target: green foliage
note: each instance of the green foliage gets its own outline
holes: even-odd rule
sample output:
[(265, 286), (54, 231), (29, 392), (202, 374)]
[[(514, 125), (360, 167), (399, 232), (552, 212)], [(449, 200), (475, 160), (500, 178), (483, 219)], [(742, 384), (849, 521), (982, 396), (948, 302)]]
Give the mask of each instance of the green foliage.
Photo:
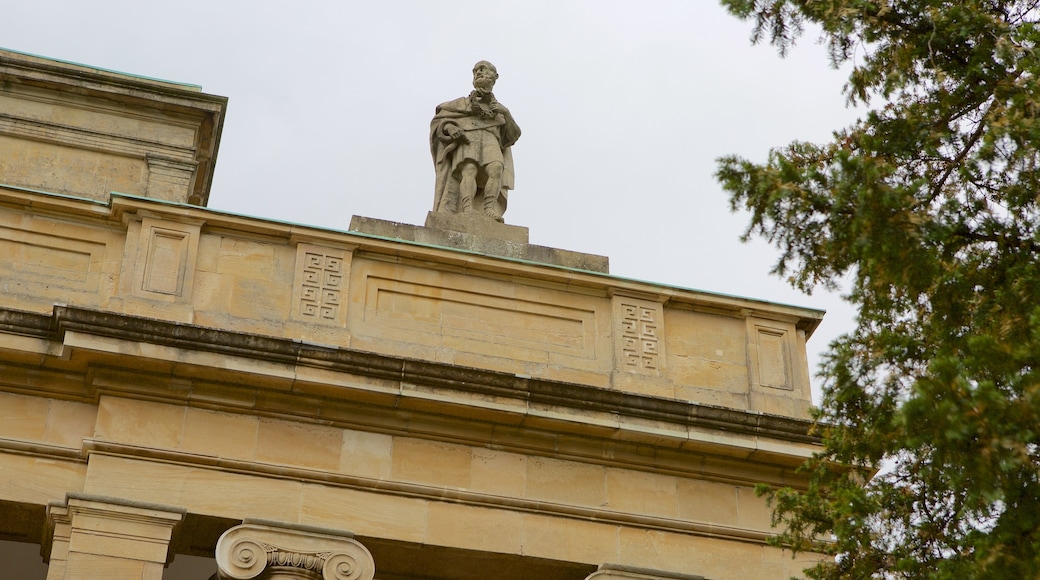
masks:
[(732, 207), (749, 211), (752, 219), (744, 237), (762, 236), (781, 249), (775, 271), (803, 290), (848, 284), (847, 299), (858, 307), (857, 328), (833, 342), (823, 366), (824, 398), (818, 416), (825, 449), (803, 467), (811, 477), (808, 490), (772, 489), (776, 521), (785, 531), (777, 541), (800, 550), (823, 549), (837, 557), (808, 571), (813, 578), (1040, 578), (1040, 192), (1040, 54), (1040, 2), (985, 0), (722, 0), (733, 15), (754, 21), (753, 40), (768, 38), (784, 54), (809, 22), (820, 28), (835, 65), (852, 63), (846, 94), (850, 102), (870, 107), (864, 117), (823, 145), (796, 143), (772, 151), (764, 165), (729, 156), (719, 160), (717, 177), (730, 194)]

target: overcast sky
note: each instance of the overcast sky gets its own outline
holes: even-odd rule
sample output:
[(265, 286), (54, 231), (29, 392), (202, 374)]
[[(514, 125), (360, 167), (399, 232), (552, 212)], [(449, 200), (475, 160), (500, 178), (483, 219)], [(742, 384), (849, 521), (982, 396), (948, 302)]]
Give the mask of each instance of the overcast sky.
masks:
[(701, 0), (596, 0), (308, 2), (182, 0), (178, 2), (35, 0), (4, 5), (2, 47), (129, 73), (201, 85), (205, 92), (230, 97), (210, 200), (213, 209), (345, 230), (353, 214), (421, 225), (432, 204), (434, 176), (428, 145), (428, 124), (436, 104), (469, 94), (472, 64), (484, 58), (496, 64), (500, 77), (494, 93), (512, 112), (524, 133), (513, 150), (517, 178), (505, 222), (529, 227), (531, 243), (609, 256), (613, 275), (828, 310), (828, 316), (809, 344), (812, 366), (831, 338), (852, 328), (852, 311), (836, 297), (819, 291), (807, 297), (768, 273), (778, 253), (764, 242), (739, 243), (748, 215), (730, 213), (727, 197), (713, 177), (716, 157), (734, 153), (762, 162), (770, 148), (798, 140), (821, 142), (856, 118), (840, 93), (847, 73), (833, 70), (812, 33), (784, 60), (770, 47), (749, 44), (750, 25), (729, 16), (717, 3)]

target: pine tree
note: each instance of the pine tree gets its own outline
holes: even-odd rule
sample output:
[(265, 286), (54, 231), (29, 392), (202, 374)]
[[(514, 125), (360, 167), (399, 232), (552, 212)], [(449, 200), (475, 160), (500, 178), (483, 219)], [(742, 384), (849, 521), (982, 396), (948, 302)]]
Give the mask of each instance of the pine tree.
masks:
[(767, 39), (785, 54), (809, 22), (820, 29), (834, 64), (852, 64), (845, 96), (868, 112), (825, 144), (795, 143), (773, 150), (761, 165), (732, 156), (719, 159), (717, 175), (735, 208), (751, 212), (745, 237), (762, 236), (780, 249), (775, 271), (804, 291), (846, 284), (847, 297), (858, 309), (856, 329), (832, 342), (823, 364), (824, 394), (817, 420), (825, 448), (804, 466), (811, 480), (807, 490), (769, 490), (783, 546), (827, 551), (836, 557), (806, 572), (814, 578), (1040, 578), (1040, 196), (1040, 27), (1040, 2), (985, 0), (722, 0), (731, 14), (754, 21), (753, 40)]

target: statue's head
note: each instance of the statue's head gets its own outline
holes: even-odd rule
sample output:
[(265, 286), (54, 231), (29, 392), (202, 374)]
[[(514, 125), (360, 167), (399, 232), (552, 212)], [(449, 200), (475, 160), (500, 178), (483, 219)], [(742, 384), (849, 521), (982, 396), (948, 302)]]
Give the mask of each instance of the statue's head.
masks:
[(484, 92), (490, 92), (494, 86), (495, 82), (498, 78), (497, 70), (491, 62), (481, 60), (473, 66), (473, 87)]

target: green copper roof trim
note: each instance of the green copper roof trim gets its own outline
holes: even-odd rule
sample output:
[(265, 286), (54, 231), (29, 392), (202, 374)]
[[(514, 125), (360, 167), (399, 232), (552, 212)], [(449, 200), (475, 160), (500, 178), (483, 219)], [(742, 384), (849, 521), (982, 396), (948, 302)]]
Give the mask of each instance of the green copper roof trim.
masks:
[(101, 200), (79, 196), (72, 195), (41, 190), (19, 186), (4, 183), (0, 183), (0, 188), (10, 189), (20, 191), (55, 197), (72, 200), (92, 203), (96, 205), (109, 206), (108, 202)]
[[(174, 201), (166, 200), (144, 196), (114, 191), (109, 191), (110, 197), (117, 197), (143, 201), (175, 207), (180, 207), (194, 209), (198, 209), (231, 215), (239, 217), (249, 217), (253, 219), (264, 219), (251, 216), (240, 215), (232, 212), (225, 212), (213, 209), (203, 206)], [(272, 222), (277, 220), (268, 220)], [(109, 201), (106, 205), (110, 205)]]
[(170, 80), (124, 72), (86, 64), (68, 60), (61, 59), (0, 47), (1, 50), (35, 58), (81, 67), (96, 71), (124, 76), (149, 81), (159, 82), (167, 84), (177, 85), (199, 92), (203, 91), (201, 85)]

